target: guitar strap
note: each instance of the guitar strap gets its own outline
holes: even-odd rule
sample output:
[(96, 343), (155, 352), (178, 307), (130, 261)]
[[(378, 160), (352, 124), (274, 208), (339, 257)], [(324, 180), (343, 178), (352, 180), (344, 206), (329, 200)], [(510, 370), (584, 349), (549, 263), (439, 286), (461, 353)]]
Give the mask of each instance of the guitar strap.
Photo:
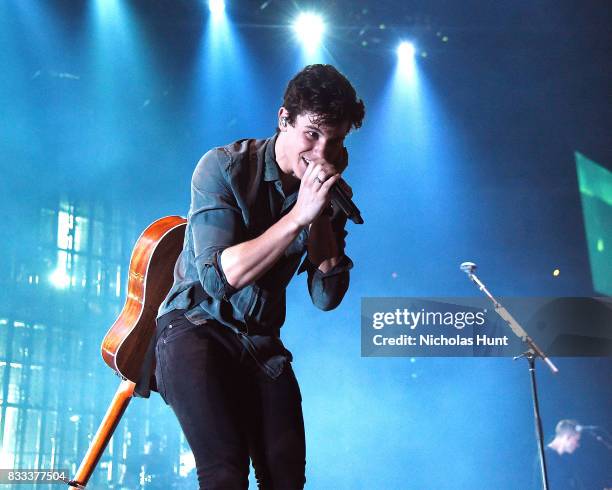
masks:
[(257, 155), (258, 151), (254, 140), (250, 142), (249, 153), (249, 167), (250, 187), (246, 201), (249, 212), (256, 198), (265, 165), (265, 150), (268, 144), (271, 144), (272, 140), (271, 138), (267, 143), (261, 146), (263, 147), (258, 150), (263, 152), (261, 162), (263, 163), (259, 166)]
[(193, 300), (192, 304), (198, 305), (207, 300), (209, 296), (204, 290), (201, 284), (199, 282), (193, 287), (192, 292), (192, 300)]

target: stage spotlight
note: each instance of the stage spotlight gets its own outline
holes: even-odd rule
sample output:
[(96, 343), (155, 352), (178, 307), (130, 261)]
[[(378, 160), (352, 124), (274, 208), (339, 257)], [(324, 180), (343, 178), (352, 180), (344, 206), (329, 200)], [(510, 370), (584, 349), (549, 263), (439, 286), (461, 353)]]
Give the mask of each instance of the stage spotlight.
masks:
[(409, 82), (412, 86), (416, 81), (416, 74), (417, 70), (416, 61), (416, 48), (411, 42), (403, 41), (397, 46), (397, 71), (398, 75), (401, 75), (403, 82)]
[(414, 59), (416, 52), (414, 45), (409, 42), (405, 41), (400, 43), (397, 49), (397, 53), (398, 57), (401, 61), (406, 61)]
[(69, 287), (71, 282), (70, 277), (66, 272), (65, 269), (58, 267), (54, 272), (50, 274), (49, 279), (52, 285), (58, 289), (65, 289)]
[(209, 8), (210, 11), (213, 16), (219, 16), (223, 14), (225, 10), (225, 1), (223, 0), (209, 0), (208, 4)]
[(319, 15), (311, 13), (301, 13), (293, 24), (294, 31), (297, 37), (306, 49), (313, 50), (317, 48), (321, 42), (325, 30), (325, 26), (323, 20)]

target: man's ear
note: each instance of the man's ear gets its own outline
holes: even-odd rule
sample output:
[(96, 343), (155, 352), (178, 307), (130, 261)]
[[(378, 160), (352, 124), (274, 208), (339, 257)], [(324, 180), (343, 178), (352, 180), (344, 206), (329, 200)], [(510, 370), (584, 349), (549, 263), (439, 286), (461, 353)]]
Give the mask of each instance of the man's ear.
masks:
[(280, 131), (284, 131), (286, 130), (289, 123), (288, 118), (289, 120), (289, 114), (287, 110), (282, 105), (278, 112), (278, 127)]

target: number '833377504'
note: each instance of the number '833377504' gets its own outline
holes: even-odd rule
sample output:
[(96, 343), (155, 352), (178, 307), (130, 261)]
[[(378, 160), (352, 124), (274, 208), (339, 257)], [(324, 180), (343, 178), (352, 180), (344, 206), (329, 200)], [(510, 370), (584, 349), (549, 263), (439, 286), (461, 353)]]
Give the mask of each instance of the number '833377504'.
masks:
[(26, 484), (39, 483), (46, 483), (44, 484), (57, 483), (65, 484), (68, 482), (70, 473), (68, 469), (55, 469), (51, 470), (47, 469), (0, 469), (0, 484), (18, 484), (22, 483)]

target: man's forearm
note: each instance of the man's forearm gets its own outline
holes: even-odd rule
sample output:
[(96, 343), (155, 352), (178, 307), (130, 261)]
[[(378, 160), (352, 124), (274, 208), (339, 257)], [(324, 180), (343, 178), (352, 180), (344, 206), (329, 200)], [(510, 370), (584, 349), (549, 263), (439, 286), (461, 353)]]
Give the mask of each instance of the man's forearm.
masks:
[(270, 269), (300, 232), (302, 228), (293, 218), (291, 211), (257, 238), (230, 247), (222, 251), (220, 259), (222, 268), (228, 283), (236, 289), (240, 289), (254, 281)]
[(321, 215), (310, 225), (308, 245), (308, 257), (311, 263), (324, 273), (332, 269), (339, 261), (339, 251), (335, 236), (332, 229), (329, 216)]

